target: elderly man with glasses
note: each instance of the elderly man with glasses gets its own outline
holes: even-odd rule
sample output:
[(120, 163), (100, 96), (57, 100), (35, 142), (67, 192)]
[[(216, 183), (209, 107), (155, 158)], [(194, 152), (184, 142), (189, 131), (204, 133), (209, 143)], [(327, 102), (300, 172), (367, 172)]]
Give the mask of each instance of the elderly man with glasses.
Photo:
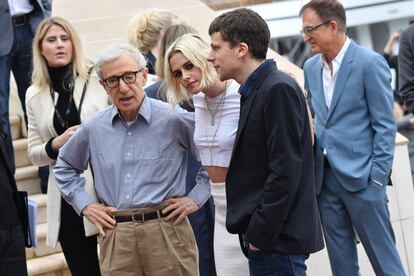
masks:
[[(169, 104), (147, 98), (143, 90), (148, 74), (144, 57), (130, 45), (118, 44), (110, 47), (100, 55), (95, 68), (105, 90), (112, 98), (114, 105), (101, 112), (83, 124), (71, 139), (60, 151), (55, 170), (58, 185), (65, 199), (72, 205), (79, 215), (84, 215), (99, 228), (100, 236), (100, 250), (101, 268), (103, 275), (155, 275), (159, 276), (184, 275), (198, 275), (198, 255), (194, 236), (186, 215), (196, 211), (210, 196), (207, 174), (200, 171), (197, 184), (189, 194), (185, 195), (187, 159), (187, 151), (195, 149), (193, 142), (194, 121), (193, 115), (182, 110), (173, 110)], [(95, 187), (100, 203), (94, 203), (85, 192), (82, 172), (90, 165), (94, 173)]]
[(390, 70), (384, 58), (371, 50), (359, 46), (346, 35), (346, 17), (344, 7), (337, 0), (312, 0), (301, 9), (304, 40), (308, 42), (314, 55), (304, 64), (305, 88), (309, 93), (311, 105), (315, 115), (315, 132), (316, 136), (315, 151), (315, 181), (319, 207), (333, 275), (355, 276), (359, 274), (358, 258), (355, 240), (356, 231), (368, 256), (376, 275), (405, 275), (395, 243), (395, 239), (388, 210), (386, 188), (389, 182), (393, 158), (396, 129), (393, 114), (393, 94), (390, 83)]

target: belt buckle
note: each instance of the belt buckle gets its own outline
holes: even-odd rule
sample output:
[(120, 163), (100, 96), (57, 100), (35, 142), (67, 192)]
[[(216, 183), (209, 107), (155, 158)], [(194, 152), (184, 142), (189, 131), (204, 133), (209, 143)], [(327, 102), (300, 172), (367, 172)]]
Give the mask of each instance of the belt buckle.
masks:
[(131, 218), (133, 222), (139, 222), (140, 220), (135, 218), (135, 215), (141, 214), (141, 221), (144, 222), (145, 222), (145, 217), (144, 212), (135, 212), (131, 214)]

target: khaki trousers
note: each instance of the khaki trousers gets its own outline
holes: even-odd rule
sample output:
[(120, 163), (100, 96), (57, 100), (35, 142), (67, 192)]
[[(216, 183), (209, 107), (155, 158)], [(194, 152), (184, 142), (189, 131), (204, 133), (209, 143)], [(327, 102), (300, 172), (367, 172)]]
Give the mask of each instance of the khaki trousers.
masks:
[[(198, 251), (194, 235), (188, 219), (186, 219), (175, 227), (172, 222), (168, 222), (161, 218), (156, 219), (143, 222), (128, 222), (118, 223), (114, 230), (107, 229), (105, 238), (99, 237), (100, 247), (100, 255), (101, 271), (103, 276), (179, 276), (199, 276), (198, 261)], [(110, 215), (125, 215), (132, 210), (127, 211), (117, 211)], [(133, 209), (136, 211), (152, 211), (157, 208)]]

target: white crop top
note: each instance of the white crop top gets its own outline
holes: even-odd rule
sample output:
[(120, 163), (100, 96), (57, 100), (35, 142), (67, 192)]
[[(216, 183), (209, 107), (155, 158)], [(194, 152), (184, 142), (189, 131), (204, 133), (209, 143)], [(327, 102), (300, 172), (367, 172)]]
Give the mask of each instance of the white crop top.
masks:
[[(211, 166), (228, 167), (229, 165), (239, 121), (240, 109), (240, 94), (238, 93), (239, 85), (236, 81), (232, 80), (223, 99), (221, 94), (214, 98), (206, 98), (205, 94), (201, 92), (193, 96), (193, 101), (195, 109), (195, 127), (194, 140), (199, 152), (201, 162), (203, 166)], [(207, 108), (206, 99), (209, 103)]]

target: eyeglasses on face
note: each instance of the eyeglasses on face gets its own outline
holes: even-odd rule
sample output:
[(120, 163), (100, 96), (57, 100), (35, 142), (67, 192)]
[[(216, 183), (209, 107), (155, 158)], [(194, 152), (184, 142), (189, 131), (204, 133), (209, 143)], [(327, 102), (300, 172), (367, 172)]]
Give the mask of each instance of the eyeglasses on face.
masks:
[(310, 35), (316, 30), (322, 26), (329, 24), (331, 21), (332, 20), (328, 20), (324, 22), (313, 27), (306, 27), (304, 28), (300, 31), (302, 35)]
[(123, 80), (125, 84), (131, 84), (135, 82), (136, 80), (137, 74), (143, 71), (145, 69), (143, 68), (137, 71), (129, 71), (120, 76), (113, 76), (103, 80), (103, 81), (108, 88), (115, 88), (119, 86), (120, 79), (122, 79)]

